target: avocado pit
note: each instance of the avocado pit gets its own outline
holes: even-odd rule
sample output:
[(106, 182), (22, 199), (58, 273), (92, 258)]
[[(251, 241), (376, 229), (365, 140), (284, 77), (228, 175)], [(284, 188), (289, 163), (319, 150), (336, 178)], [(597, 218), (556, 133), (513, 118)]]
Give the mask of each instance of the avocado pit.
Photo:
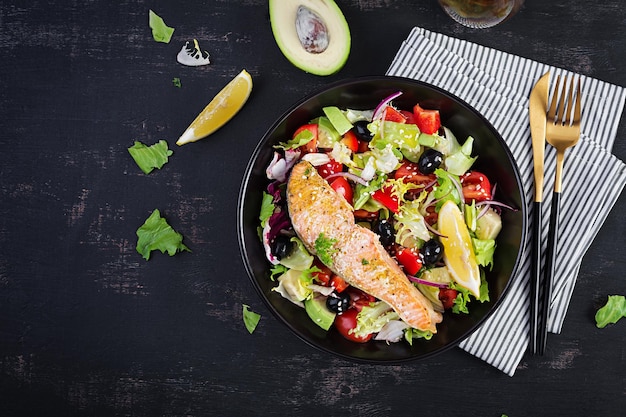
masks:
[(298, 7), (296, 15), (296, 31), (303, 48), (308, 52), (318, 54), (316, 53), (321, 53), (327, 49), (329, 42), (329, 37), (328, 30), (322, 18), (317, 14), (308, 8), (302, 5)]

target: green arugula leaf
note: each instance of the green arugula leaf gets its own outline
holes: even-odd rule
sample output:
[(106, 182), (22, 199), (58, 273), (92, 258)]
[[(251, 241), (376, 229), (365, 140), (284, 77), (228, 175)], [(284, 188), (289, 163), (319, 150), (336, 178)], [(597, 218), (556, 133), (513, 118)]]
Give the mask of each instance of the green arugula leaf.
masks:
[(148, 174), (156, 168), (160, 169), (165, 164), (168, 162), (168, 157), (172, 155), (173, 151), (169, 150), (167, 142), (164, 140), (160, 140), (159, 142), (149, 147), (140, 142), (136, 141), (132, 147), (128, 148), (128, 151), (139, 167), (145, 174)]
[(138, 241), (136, 247), (137, 252), (142, 255), (144, 259), (149, 260), (151, 251), (155, 250), (159, 250), (163, 253), (167, 252), (169, 256), (173, 256), (179, 251), (187, 251), (191, 252), (182, 242), (183, 238), (181, 234), (177, 232), (162, 218), (158, 209), (155, 209), (149, 217), (137, 231)]
[(166, 25), (163, 19), (150, 9), (149, 12), (149, 25), (152, 30), (152, 34), (155, 41), (165, 43), (169, 43), (171, 39), (173, 33), (175, 29)]
[(251, 311), (249, 306), (243, 303), (243, 320), (246, 328), (251, 335), (256, 328), (260, 320), (261, 316), (257, 313)]
[(595, 317), (597, 328), (603, 328), (610, 324), (614, 324), (622, 318), (626, 316), (626, 298), (622, 295), (610, 295), (605, 305), (597, 311)]

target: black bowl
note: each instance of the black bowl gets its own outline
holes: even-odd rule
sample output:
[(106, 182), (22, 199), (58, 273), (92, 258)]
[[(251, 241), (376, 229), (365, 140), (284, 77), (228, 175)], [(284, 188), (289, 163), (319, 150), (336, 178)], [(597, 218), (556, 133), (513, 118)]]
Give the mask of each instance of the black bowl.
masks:
[[(474, 331), (498, 306), (519, 266), (525, 232), (526, 206), (518, 171), (507, 145), (492, 125), (473, 108), (458, 98), (434, 86), (406, 78), (378, 76), (352, 79), (332, 84), (298, 102), (275, 122), (263, 137), (251, 157), (241, 187), (238, 205), (238, 232), (241, 254), (252, 283), (272, 313), (299, 337), (312, 346), (350, 360), (373, 363), (395, 363), (429, 357), (457, 345)], [(264, 250), (257, 231), (262, 194), (268, 183), (264, 170), (273, 157), (273, 145), (290, 138), (295, 129), (321, 114), (324, 106), (334, 105), (340, 108), (373, 109), (381, 100), (399, 90), (404, 93), (393, 102), (400, 108), (410, 109), (418, 101), (423, 108), (439, 109), (443, 125), (449, 128), (463, 142), (470, 134), (474, 139), (474, 154), (479, 156), (473, 168), (486, 174), (497, 186), (497, 199), (519, 209), (515, 211), (504, 210), (503, 215), (503, 229), (497, 239), (497, 245), (492, 271), (486, 271), (491, 300), (482, 304), (476, 301), (471, 304), (470, 314), (445, 313), (443, 322), (438, 325), (438, 333), (430, 340), (414, 340), (412, 346), (403, 341), (393, 344), (375, 341), (360, 344), (346, 340), (333, 327), (327, 333), (311, 321), (305, 311), (271, 290), (277, 284), (269, 279), (270, 264), (265, 257)]]

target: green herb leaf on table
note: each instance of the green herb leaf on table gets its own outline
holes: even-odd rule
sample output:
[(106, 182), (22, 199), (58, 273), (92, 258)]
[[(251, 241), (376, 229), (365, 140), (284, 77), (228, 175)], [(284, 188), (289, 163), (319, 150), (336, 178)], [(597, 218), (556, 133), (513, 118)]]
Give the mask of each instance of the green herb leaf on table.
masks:
[(137, 231), (138, 240), (136, 248), (137, 252), (142, 255), (144, 259), (149, 260), (151, 251), (155, 250), (159, 250), (163, 253), (167, 252), (169, 256), (173, 256), (179, 251), (187, 251), (192, 252), (182, 242), (183, 236), (174, 230), (160, 214), (159, 210), (155, 209), (146, 221)]
[(174, 77), (172, 81), (174, 86), (180, 88), (182, 87), (181, 81), (179, 77)]
[(257, 326), (260, 320), (261, 316), (257, 313), (251, 311), (249, 306), (243, 303), (243, 320), (247, 330), (251, 334), (253, 333)]
[(617, 321), (626, 316), (626, 297), (622, 295), (610, 295), (605, 305), (597, 311), (595, 317), (597, 328), (603, 328), (610, 324), (615, 324)]
[(163, 19), (150, 9), (149, 14), (149, 25), (152, 30), (152, 34), (155, 41), (165, 43), (169, 43), (171, 39), (173, 33), (175, 29), (166, 25)]
[(160, 169), (164, 164), (168, 162), (168, 157), (172, 155), (173, 151), (169, 150), (167, 142), (164, 140), (160, 140), (159, 142), (149, 147), (140, 142), (136, 141), (132, 147), (127, 149), (139, 167), (145, 174), (149, 174), (155, 168)]

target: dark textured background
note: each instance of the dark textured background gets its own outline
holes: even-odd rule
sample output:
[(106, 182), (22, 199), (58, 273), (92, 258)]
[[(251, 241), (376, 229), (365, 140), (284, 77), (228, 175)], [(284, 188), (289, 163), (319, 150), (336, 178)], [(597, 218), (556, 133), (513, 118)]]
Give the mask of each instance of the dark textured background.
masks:
[[(147, 1), (30, 1), (0, 0), (0, 307), (0, 416), (132, 416), (355, 415), (536, 416), (621, 415), (626, 407), (626, 322), (600, 330), (594, 326), (593, 315), (609, 294), (625, 294), (625, 196), (621, 197), (586, 256), (562, 334), (550, 336), (547, 355), (524, 358), (513, 379), (456, 348), (431, 360), (396, 366), (364, 366), (331, 357), (304, 344), (271, 316), (250, 284), (240, 259), (236, 233), (236, 202), (245, 164), (261, 135), (292, 102), (327, 83), (351, 76), (383, 74), (410, 29), (416, 25), (626, 86), (626, 13), (623, 0), (589, 1), (529, 0), (515, 19), (489, 30), (471, 30), (458, 25), (444, 15), (434, 0), (338, 0), (351, 27), (353, 42), (351, 56), (341, 73), (325, 78), (304, 73), (288, 63), (277, 48), (269, 26), (267, 0)], [(173, 143), (200, 110), (243, 67), (254, 79), (253, 95), (237, 118), (207, 140), (179, 148)], [(194, 252), (170, 257), (156, 252), (148, 263), (135, 252), (135, 231), (157, 207)], [(141, 173), (125, 150), (136, 140), (149, 144), (165, 138), (176, 153), (164, 168), (147, 176)], [(190, 68), (177, 64), (174, 57), (185, 40), (196, 37), (213, 58), (210, 67)], [(155, 43), (148, 26), (148, 9), (152, 9), (176, 29), (171, 44)], [(255, 334), (248, 334), (240, 317), (243, 302), (263, 316)], [(626, 160), (626, 127), (622, 123), (613, 153)], [(180, 77), (183, 88), (173, 87), (172, 78)], [(584, 198), (585, 183), (576, 190)]]

